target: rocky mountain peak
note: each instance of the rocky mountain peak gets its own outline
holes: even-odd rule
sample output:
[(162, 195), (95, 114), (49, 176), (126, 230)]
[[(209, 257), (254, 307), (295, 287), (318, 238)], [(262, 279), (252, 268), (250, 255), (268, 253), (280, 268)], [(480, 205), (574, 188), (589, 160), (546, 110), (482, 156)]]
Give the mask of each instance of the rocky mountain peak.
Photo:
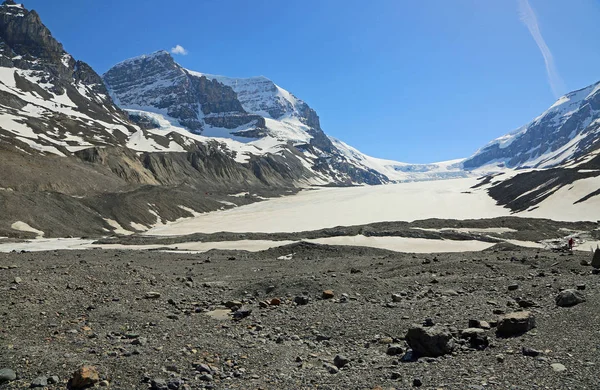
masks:
[(42, 22), (39, 15), (34, 10), (29, 11), (19, 4), (16, 4), (12, 1), (5, 1), (0, 8), (0, 35), (4, 43), (10, 47), (17, 55), (24, 56), (30, 56), (38, 59), (55, 61), (60, 58), (64, 53), (63, 46), (54, 38), (49, 30)]

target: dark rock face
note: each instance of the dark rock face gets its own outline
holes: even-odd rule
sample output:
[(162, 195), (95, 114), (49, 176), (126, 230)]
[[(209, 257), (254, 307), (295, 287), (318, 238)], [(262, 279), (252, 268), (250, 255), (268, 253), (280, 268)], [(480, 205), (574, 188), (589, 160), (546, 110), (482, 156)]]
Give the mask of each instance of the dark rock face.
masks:
[[(600, 123), (593, 122), (600, 117), (600, 82), (583, 89), (569, 93), (534, 121), (520, 129), (513, 135), (506, 135), (503, 140), (493, 141), (463, 163), (465, 169), (474, 169), (490, 163), (496, 160), (501, 161), (508, 167), (555, 167), (568, 160), (577, 158), (600, 146)], [(575, 149), (562, 155), (563, 148), (576, 137), (582, 137), (575, 145)]]
[(205, 77), (192, 74), (176, 63), (168, 52), (160, 51), (155, 53), (125, 61), (113, 67), (103, 76), (106, 83), (119, 104), (124, 107), (152, 107), (163, 111), (170, 117), (177, 119), (181, 125), (194, 132), (201, 133), (206, 123), (219, 127), (233, 129), (253, 121), (260, 127), (260, 118), (255, 115), (249, 115), (243, 108), (232, 88), (224, 85), (215, 80), (210, 80)]

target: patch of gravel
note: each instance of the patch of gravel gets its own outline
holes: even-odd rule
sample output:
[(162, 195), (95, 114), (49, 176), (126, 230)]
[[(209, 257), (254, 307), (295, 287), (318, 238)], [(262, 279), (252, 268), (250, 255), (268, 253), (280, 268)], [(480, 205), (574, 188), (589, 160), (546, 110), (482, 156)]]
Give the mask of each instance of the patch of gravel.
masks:
[[(80, 372), (99, 373), (96, 385), (119, 389), (372, 389), (376, 388), (479, 389), (537, 388), (552, 389), (594, 389), (598, 386), (600, 277), (581, 261), (591, 259), (588, 253), (561, 254), (548, 251), (507, 247), (484, 252), (413, 255), (363, 248), (326, 246), (302, 243), (255, 253), (236, 251), (213, 251), (202, 254), (182, 254), (151, 251), (91, 250), (0, 254), (0, 369), (14, 370), (17, 378), (0, 385), (0, 389), (23, 389), (35, 383), (47, 383), (46, 389), (62, 389), (82, 365), (89, 365)], [(495, 327), (504, 314), (526, 310), (535, 318), (535, 327), (513, 337), (497, 337)], [(555, 300), (563, 289), (576, 289), (586, 300), (571, 307), (558, 307)], [(438, 343), (442, 356), (416, 356), (410, 344)], [(407, 339), (408, 330), (422, 328)], [(285, 261), (277, 258), (291, 254)]]

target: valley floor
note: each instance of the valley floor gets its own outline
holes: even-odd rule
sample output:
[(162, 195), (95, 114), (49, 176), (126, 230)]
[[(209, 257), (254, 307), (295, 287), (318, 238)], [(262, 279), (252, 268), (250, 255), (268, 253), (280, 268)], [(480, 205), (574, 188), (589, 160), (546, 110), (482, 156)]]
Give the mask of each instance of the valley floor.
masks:
[[(95, 366), (113, 389), (146, 389), (168, 383), (178, 389), (407, 389), (420, 380), (424, 389), (598, 389), (600, 280), (583, 261), (592, 260), (589, 252), (561, 253), (532, 248), (517, 248), (501, 244), (480, 252), (425, 254), (405, 254), (376, 249), (347, 246), (340, 247), (301, 243), (257, 252), (213, 251), (206, 253), (106, 250), (0, 253), (0, 367), (15, 370), (18, 380), (0, 385), (1, 389), (26, 389), (37, 377), (58, 375), (59, 382), (48, 389), (63, 388), (73, 372), (83, 363)], [(460, 329), (467, 328), (469, 320), (496, 321), (501, 313), (519, 310), (518, 300), (529, 300), (537, 327), (515, 338), (497, 338), (493, 328), (485, 332), (491, 344), (482, 352), (461, 345), (451, 354), (436, 358), (422, 358), (415, 362), (402, 362), (402, 355), (387, 355), (388, 344), (397, 344), (406, 352), (405, 334), (411, 325), (428, 319)], [(554, 303), (559, 290), (579, 286), (587, 301), (566, 309)], [(236, 321), (224, 304), (251, 310), (246, 317)], [(335, 355), (342, 355), (350, 362), (339, 370), (332, 368)], [(523, 346), (541, 352), (536, 358), (523, 355)], [(292, 303), (296, 296), (309, 297), (306, 306)], [(322, 299), (323, 290), (333, 290), (331, 299)], [(555, 363), (561, 363), (567, 370), (557, 372)]]

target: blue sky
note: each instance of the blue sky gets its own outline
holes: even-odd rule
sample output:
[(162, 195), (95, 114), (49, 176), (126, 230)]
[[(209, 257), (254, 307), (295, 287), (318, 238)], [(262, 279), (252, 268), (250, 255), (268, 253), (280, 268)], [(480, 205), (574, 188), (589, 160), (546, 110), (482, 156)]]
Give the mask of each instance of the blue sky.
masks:
[(188, 55), (175, 55), (176, 60), (185, 67), (202, 72), (242, 77), (264, 75), (305, 101), (319, 113), (324, 131), (373, 156), (417, 163), (466, 157), (489, 141), (530, 121), (553, 103), (557, 95), (586, 86), (600, 80), (600, 52), (597, 39), (600, 35), (600, 0), (372, 0), (314, 0), (292, 1), (260, 0), (182, 0), (175, 2), (147, 0), (60, 1), (24, 0), (25, 7), (38, 10), (43, 22), (72, 55), (89, 63), (99, 74), (126, 58), (181, 45)]

